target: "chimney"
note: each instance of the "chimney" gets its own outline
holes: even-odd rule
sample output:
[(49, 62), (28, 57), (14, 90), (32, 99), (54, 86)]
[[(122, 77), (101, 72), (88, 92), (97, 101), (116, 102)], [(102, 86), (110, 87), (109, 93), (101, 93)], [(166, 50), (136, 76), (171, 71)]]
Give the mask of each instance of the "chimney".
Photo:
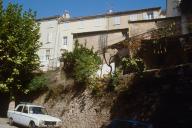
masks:
[(109, 11), (108, 9), (108, 14), (110, 14), (114, 11), (111, 9)]
[(69, 19), (70, 17), (69, 11), (65, 10), (63, 16), (64, 19)]

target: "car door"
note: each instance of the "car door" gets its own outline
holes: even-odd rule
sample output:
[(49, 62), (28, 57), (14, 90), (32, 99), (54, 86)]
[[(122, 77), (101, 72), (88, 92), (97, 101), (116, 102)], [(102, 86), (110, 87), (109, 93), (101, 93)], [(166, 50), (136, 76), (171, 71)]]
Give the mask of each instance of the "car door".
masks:
[(25, 105), (23, 109), (21, 119), (22, 121), (22, 125), (27, 126), (28, 126), (30, 121), (29, 112), (29, 107)]
[(23, 105), (19, 105), (16, 109), (13, 116), (13, 121), (19, 124), (21, 124), (21, 120), (20, 120), (23, 108)]

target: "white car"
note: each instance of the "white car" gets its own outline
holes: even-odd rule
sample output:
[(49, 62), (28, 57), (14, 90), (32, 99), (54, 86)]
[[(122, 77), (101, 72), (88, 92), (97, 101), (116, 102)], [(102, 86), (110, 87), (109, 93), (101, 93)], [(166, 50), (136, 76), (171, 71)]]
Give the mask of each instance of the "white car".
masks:
[(9, 120), (9, 124), (12, 125), (14, 124), (12, 123), (16, 123), (21, 125), (26, 126), (30, 128), (42, 128), (46, 127), (59, 128), (62, 126), (62, 121), (59, 119), (55, 117), (53, 117), (47, 114), (47, 112), (45, 108), (41, 106), (34, 105), (26, 103), (21, 103), (14, 109), (16, 110), (8, 110), (7, 115), (7, 116)]

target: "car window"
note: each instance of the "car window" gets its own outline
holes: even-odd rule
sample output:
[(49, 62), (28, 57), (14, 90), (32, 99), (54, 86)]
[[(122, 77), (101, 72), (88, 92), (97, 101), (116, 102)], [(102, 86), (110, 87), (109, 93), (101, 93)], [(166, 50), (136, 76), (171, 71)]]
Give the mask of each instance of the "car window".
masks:
[(16, 111), (21, 112), (23, 108), (23, 106), (19, 106), (16, 110)]
[(23, 110), (23, 113), (28, 113), (28, 107), (26, 105)]
[(111, 124), (113, 125), (108, 128), (146, 128), (148, 127), (143, 125), (131, 123), (126, 121), (116, 121)]
[(28, 108), (30, 109), (30, 114), (46, 114), (47, 116), (47, 112), (45, 108), (39, 107), (32, 107)]

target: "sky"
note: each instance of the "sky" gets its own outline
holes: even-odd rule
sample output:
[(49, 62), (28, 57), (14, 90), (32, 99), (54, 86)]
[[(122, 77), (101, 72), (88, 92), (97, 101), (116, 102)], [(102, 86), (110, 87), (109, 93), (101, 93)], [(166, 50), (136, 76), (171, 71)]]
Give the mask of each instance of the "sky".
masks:
[(17, 3), (21, 5), (23, 5), (23, 9), (25, 10), (32, 9), (32, 10), (37, 12), (37, 18), (50, 17), (48, 16), (62, 15), (66, 9), (70, 14), (72, 16), (70, 17), (87, 16), (101, 14), (105, 13), (106, 12), (110, 9), (111, 9), (115, 12), (119, 11), (134, 10), (146, 8), (157, 7), (162, 7), (162, 9), (166, 9), (166, 0), (3, 0), (3, 4), (5, 8), (9, 2), (13, 3)]

